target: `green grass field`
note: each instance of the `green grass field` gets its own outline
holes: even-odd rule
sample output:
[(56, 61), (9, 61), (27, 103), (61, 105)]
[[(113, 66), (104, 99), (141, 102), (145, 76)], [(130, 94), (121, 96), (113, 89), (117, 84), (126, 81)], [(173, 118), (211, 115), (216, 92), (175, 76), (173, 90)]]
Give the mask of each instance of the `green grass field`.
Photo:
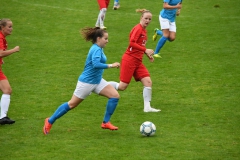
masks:
[[(143, 113), (142, 87), (141, 83), (132, 82), (126, 91), (120, 92), (121, 98), (118, 106), (111, 120), (113, 124), (119, 127), (118, 131), (101, 130), (100, 126), (103, 116), (107, 99), (93, 94), (75, 109), (56, 121), (49, 135), (43, 135), (42, 130), (44, 119), (52, 114), (60, 104), (69, 100), (75, 88), (78, 76), (83, 70), (85, 59), (91, 44), (83, 40), (79, 33), (80, 29), (87, 26), (94, 26), (99, 10), (95, 0), (76, 1), (38, 0), (0, 0), (0, 18), (10, 18), (14, 23), (12, 35), (7, 37), (9, 49), (19, 45), (21, 51), (4, 59), (3, 71), (7, 75), (13, 90), (8, 116), (17, 121), (14, 125), (8, 125), (0, 126), (0, 160), (38, 160), (49, 159), (64, 160), (69, 159), (90, 160), (95, 159), (138, 160), (161, 159), (240, 160), (240, 36), (240, 5), (238, 1), (215, 0), (197, 1), (184, 0), (181, 14), (177, 19), (177, 38), (173, 43), (167, 42), (161, 51), (162, 59), (155, 59), (155, 63), (150, 63), (145, 56), (144, 63), (148, 67), (153, 83), (153, 91), (152, 106), (162, 109), (160, 113)], [(120, 0), (121, 6), (119, 10), (112, 10), (113, 0), (112, 0), (107, 13), (105, 22), (109, 36), (109, 42), (105, 49), (109, 63), (120, 60), (128, 45), (128, 35), (133, 26), (139, 23), (140, 15), (134, 11), (138, 8), (150, 9), (153, 15), (152, 23), (147, 27), (149, 40), (146, 47), (154, 49), (157, 42), (151, 41), (154, 28), (159, 27), (158, 14), (162, 7), (162, 1), (156, 0), (147, 1), (141, 0)], [(140, 123), (148, 120), (153, 122), (158, 129), (154, 137), (144, 137), (139, 134)], [(119, 69), (109, 69), (104, 72), (104, 79), (109, 80), (119, 81)]]

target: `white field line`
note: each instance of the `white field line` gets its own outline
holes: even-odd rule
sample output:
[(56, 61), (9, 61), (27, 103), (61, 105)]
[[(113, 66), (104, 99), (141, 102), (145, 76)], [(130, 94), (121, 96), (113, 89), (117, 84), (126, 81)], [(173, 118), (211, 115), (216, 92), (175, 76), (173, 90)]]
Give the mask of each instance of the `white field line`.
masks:
[(16, 0), (11, 0), (14, 2), (20, 3), (26, 5), (34, 6), (39, 7), (51, 8), (56, 9), (61, 9), (73, 11), (84, 11), (82, 10), (78, 10), (69, 8), (65, 8), (54, 6), (45, 5), (39, 4), (28, 3)]
[[(66, 8), (56, 6), (52, 6), (39, 4), (28, 3), (17, 0), (12, 0), (13, 2), (20, 3), (26, 5), (40, 7), (50, 8), (64, 10), (74, 11), (79, 12), (83, 12), (88, 14), (93, 12), (90, 11), (78, 9)], [(135, 13), (117, 12), (117, 14), (126, 15), (135, 15), (133, 16), (139, 15), (139, 13)], [(240, 19), (240, 16), (231, 16), (227, 17), (221, 17), (219, 18), (226, 19)], [(181, 16), (183, 15), (179, 16), (183, 18), (194, 17), (192, 16)], [(209, 16), (208, 14), (207, 18), (217, 18), (214, 16)], [(159, 14), (153, 14), (153, 16), (159, 16)], [(110, 6), (109, 8), (111, 8)]]
[[(91, 11), (78, 9), (66, 8), (55, 6), (46, 5), (33, 3), (28, 3), (17, 0), (11, 0), (14, 2), (26, 5), (40, 7), (50, 8), (62, 10), (68, 10), (70, 11), (83, 12), (88, 14), (93, 12)], [(129, 15), (140, 15), (137, 13), (129, 13), (123, 12), (125, 13), (120, 12), (116, 14), (119, 14), (124, 15), (122, 14)], [(109, 8), (110, 10), (110, 7)]]

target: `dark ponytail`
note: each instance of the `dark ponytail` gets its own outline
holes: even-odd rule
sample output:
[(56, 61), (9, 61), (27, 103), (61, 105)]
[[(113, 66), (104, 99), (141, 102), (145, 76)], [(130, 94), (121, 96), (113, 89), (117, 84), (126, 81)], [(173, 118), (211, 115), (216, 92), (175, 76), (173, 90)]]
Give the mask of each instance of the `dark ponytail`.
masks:
[(98, 37), (102, 38), (105, 32), (106, 34), (107, 32), (108, 31), (98, 28), (100, 27), (96, 27), (92, 28), (90, 27), (86, 27), (82, 29), (81, 30), (80, 32), (83, 37), (86, 41), (91, 41), (92, 43), (96, 43)]

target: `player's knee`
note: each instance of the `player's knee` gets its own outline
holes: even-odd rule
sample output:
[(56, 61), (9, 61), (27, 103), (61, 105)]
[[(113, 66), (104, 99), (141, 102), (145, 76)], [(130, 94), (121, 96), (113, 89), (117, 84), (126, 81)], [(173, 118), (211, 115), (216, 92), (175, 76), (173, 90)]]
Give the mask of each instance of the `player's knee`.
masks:
[(126, 86), (120, 86), (119, 84), (118, 90), (123, 91), (128, 87)]
[(172, 42), (175, 40), (175, 37), (169, 37), (169, 41)]
[(12, 91), (12, 89), (11, 88), (7, 88), (2, 91), (4, 95), (5, 94), (11, 95)]
[(114, 94), (113, 92), (111, 97), (114, 98), (120, 99), (120, 96), (118, 92), (114, 92)]
[(144, 86), (148, 87), (152, 87), (152, 81), (148, 81), (144, 83)]
[(151, 77), (146, 77), (148, 78), (143, 78), (141, 81), (143, 85), (143, 86), (148, 87), (152, 87), (152, 82), (150, 78)]
[(120, 82), (118, 88), (118, 90), (123, 91), (128, 87), (128, 84), (126, 83)]

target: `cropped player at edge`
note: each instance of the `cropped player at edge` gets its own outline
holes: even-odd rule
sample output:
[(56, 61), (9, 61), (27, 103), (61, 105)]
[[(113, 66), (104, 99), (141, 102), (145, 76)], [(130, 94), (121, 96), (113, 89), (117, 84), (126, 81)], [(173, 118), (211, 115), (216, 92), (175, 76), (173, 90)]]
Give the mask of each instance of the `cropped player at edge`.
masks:
[(3, 74), (2, 68), (3, 62), (3, 58), (8, 56), (12, 55), (12, 54), (20, 51), (20, 47), (18, 46), (14, 47), (14, 48), (9, 50), (7, 49), (8, 45), (5, 37), (11, 35), (13, 28), (13, 24), (11, 20), (9, 19), (3, 18), (5, 19), (0, 19), (0, 89), (3, 93), (1, 98), (0, 107), (1, 108), (0, 115), (0, 124), (3, 125), (7, 124), (11, 124), (15, 123), (15, 121), (9, 118), (7, 115), (9, 109), (12, 90), (12, 89), (8, 80), (4, 73)]
[(136, 11), (141, 13), (140, 22), (140, 23), (134, 26), (131, 31), (129, 35), (129, 45), (127, 49), (123, 55), (122, 58), (120, 70), (120, 82), (118, 83), (113, 81), (109, 82), (115, 89), (124, 91), (127, 88), (131, 81), (131, 80), (133, 76), (136, 81), (140, 81), (143, 85), (143, 87), (144, 112), (159, 112), (160, 110), (161, 109), (156, 109), (151, 107), (150, 102), (152, 98), (152, 82), (150, 76), (150, 74), (145, 66), (142, 61), (144, 55), (145, 55), (149, 58), (150, 62), (154, 62), (154, 58), (151, 56), (155, 53), (152, 49), (148, 49), (146, 48), (147, 36), (147, 32), (146, 28), (150, 23), (152, 19), (152, 15), (150, 11), (145, 9), (137, 9)]
[(153, 41), (155, 41), (157, 39), (157, 35), (161, 35), (162, 36), (159, 40), (155, 49), (154, 56), (154, 57), (161, 58), (160, 53), (161, 48), (163, 47), (167, 40), (171, 42), (175, 40), (176, 36), (176, 25), (175, 20), (176, 16), (180, 15), (180, 11), (182, 7), (182, 0), (164, 0), (163, 7), (164, 8), (160, 11), (159, 20), (161, 28), (161, 30), (160, 30), (157, 28), (154, 29)]

